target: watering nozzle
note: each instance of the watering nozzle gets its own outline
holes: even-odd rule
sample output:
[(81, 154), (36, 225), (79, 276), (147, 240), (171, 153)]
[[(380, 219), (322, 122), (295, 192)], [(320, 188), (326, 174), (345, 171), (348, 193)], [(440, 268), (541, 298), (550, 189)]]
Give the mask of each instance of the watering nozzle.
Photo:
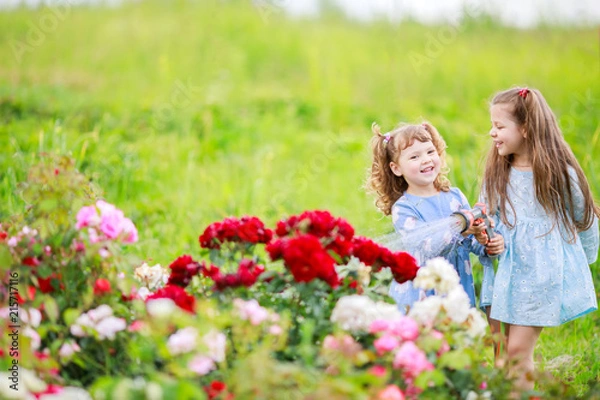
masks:
[(495, 235), (494, 231), (486, 214), (486, 207), (484, 203), (476, 203), (473, 209), (469, 210), (463, 209), (457, 211), (452, 214), (461, 217), (462, 227), (461, 233), (465, 231), (478, 222), (483, 221), (486, 225), (485, 231), (489, 239), (492, 239)]

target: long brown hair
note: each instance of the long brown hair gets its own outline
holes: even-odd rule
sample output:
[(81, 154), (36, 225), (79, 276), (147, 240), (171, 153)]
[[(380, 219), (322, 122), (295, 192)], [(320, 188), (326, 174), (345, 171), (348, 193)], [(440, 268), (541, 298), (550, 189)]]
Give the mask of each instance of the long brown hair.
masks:
[(379, 127), (376, 123), (372, 124), (373, 136), (370, 141), (372, 149), (372, 165), (368, 172), (366, 187), (368, 191), (376, 196), (375, 205), (386, 215), (390, 215), (392, 206), (408, 188), (408, 184), (404, 178), (396, 176), (391, 169), (390, 162), (398, 163), (401, 151), (412, 145), (416, 139), (421, 142), (432, 142), (439, 155), (441, 163), (441, 170), (434, 182), (435, 189), (448, 192), (451, 185), (446, 176), (448, 172), (446, 167), (445, 152), (446, 146), (445, 142), (435, 127), (426, 122), (418, 125), (401, 124), (388, 133), (382, 135)]
[[(536, 199), (553, 220), (555, 226), (558, 221), (566, 228), (571, 242), (575, 240), (577, 232), (588, 229), (594, 221), (594, 215), (600, 216), (600, 209), (595, 203), (587, 180), (578, 162), (560, 130), (555, 116), (539, 90), (516, 87), (499, 92), (493, 97), (490, 106), (502, 104), (510, 107), (513, 119), (525, 132), (525, 140), (529, 149), (532, 166)], [(494, 214), (499, 208), (501, 221), (512, 229), (513, 225), (506, 218), (506, 206), (514, 207), (507, 195), (507, 190), (513, 155), (500, 156), (496, 148), (492, 146), (487, 157), (483, 184), (490, 210)], [(571, 188), (573, 183), (569, 173), (570, 167), (576, 172), (579, 187), (584, 197), (584, 211), (582, 219), (578, 221), (575, 217), (575, 206)]]

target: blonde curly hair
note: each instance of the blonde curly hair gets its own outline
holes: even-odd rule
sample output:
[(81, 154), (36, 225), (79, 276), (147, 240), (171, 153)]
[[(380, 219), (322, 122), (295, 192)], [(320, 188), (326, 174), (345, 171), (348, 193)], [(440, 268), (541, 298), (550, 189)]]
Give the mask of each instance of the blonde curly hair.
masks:
[(408, 184), (403, 176), (397, 177), (391, 169), (390, 162), (398, 163), (401, 151), (412, 145), (416, 139), (421, 142), (432, 142), (439, 155), (441, 163), (441, 170), (434, 182), (435, 189), (446, 192), (450, 190), (450, 183), (447, 178), (448, 170), (446, 164), (445, 154), (446, 146), (445, 142), (435, 127), (427, 122), (420, 124), (401, 124), (388, 133), (382, 134), (379, 126), (374, 122), (372, 126), (373, 136), (370, 141), (372, 149), (372, 163), (367, 175), (366, 188), (368, 192), (376, 196), (375, 206), (386, 215), (390, 215), (393, 204), (399, 199), (408, 188)]

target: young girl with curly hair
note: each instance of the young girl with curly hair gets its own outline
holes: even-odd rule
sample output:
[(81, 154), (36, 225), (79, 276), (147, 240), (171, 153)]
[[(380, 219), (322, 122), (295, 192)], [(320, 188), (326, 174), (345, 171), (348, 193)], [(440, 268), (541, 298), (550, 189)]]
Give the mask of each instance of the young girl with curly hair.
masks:
[[(501, 234), (488, 241), (483, 234), (483, 225), (470, 227), (462, 235), (452, 234), (450, 226), (440, 230), (425, 238), (419, 238), (418, 231), (423, 228), (427, 228), (428, 224), (450, 216), (458, 210), (471, 208), (467, 199), (459, 189), (451, 186), (446, 176), (448, 172), (445, 160), (446, 143), (433, 125), (427, 123), (409, 125), (402, 125), (385, 134), (381, 134), (379, 126), (373, 123), (372, 130), (374, 135), (371, 141), (373, 158), (366, 186), (376, 195), (376, 206), (386, 215), (391, 215), (395, 230), (405, 238), (403, 242), (404, 250), (411, 252), (422, 266), (430, 257), (443, 256), (454, 266), (459, 276), (461, 284), (469, 298), (472, 307), (475, 307), (475, 294), (469, 253), (478, 255), (487, 268), (493, 268), (489, 257), (501, 253), (505, 247)], [(393, 282), (390, 290), (390, 294), (404, 313), (415, 302), (427, 294), (413, 287), (411, 282), (400, 284)], [(436, 249), (441, 248), (440, 254), (432, 254), (431, 247)], [(478, 240), (487, 244), (485, 247)]]

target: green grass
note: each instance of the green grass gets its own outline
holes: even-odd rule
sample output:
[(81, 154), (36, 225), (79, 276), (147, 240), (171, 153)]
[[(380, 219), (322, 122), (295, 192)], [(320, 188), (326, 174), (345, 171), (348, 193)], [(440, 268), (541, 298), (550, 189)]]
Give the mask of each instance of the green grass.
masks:
[[(256, 215), (272, 226), (280, 218), (309, 209), (326, 209), (349, 220), (360, 234), (373, 237), (392, 231), (390, 219), (381, 216), (362, 187), (370, 158), (368, 143), (373, 120), (387, 130), (400, 121), (415, 122), (427, 119), (437, 126), (449, 145), (450, 180), (474, 202), (477, 198), (482, 161), (489, 145), (487, 101), (497, 91), (517, 84), (540, 88), (558, 117), (566, 137), (587, 174), (596, 198), (600, 198), (599, 46), (597, 29), (542, 27), (527, 32), (498, 26), (489, 18), (470, 20), (460, 27), (427, 27), (410, 22), (395, 26), (383, 22), (358, 26), (332, 14), (320, 20), (288, 20), (276, 12), (265, 18), (247, 2), (157, 2), (115, 8), (67, 8), (58, 16), (47, 9), (0, 12), (0, 220), (22, 210), (23, 204), (14, 190), (41, 151), (72, 154), (79, 168), (103, 188), (105, 199), (123, 209), (140, 230), (140, 244), (129, 251), (165, 265), (181, 253), (197, 254), (197, 238), (207, 224), (227, 216)], [(557, 373), (580, 388), (589, 380), (599, 381), (600, 316), (597, 312), (569, 324), (544, 330), (537, 351), (542, 366), (564, 353), (573, 356), (577, 364), (559, 368)], [(600, 283), (597, 263), (592, 267), (597, 287)], [(42, 36), (33, 41), (33, 27), (42, 29)], [(27, 49), (17, 58), (15, 48)]]

